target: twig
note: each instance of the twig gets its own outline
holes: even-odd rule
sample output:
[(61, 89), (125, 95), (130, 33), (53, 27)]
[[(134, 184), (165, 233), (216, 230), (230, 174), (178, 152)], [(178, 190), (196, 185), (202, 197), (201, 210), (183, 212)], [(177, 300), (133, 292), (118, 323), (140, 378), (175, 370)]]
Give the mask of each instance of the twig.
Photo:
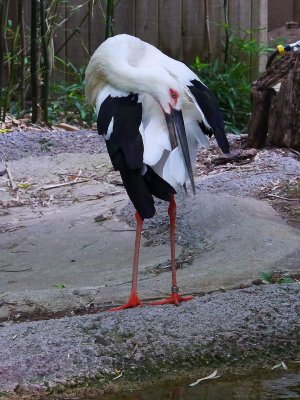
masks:
[(99, 153), (106, 147), (106, 143), (100, 147), (101, 148), (96, 151)]
[(123, 372), (121, 370), (121, 373), (117, 376), (112, 379), (114, 381), (122, 377), (123, 376)]
[(78, 181), (79, 177), (82, 175), (82, 170), (79, 170), (78, 174), (74, 180), (74, 183)]
[(15, 273), (27, 271), (32, 270), (32, 268), (24, 268), (26, 269), (16, 270), (10, 270), (0, 269), (0, 272), (6, 272), (10, 273), (11, 272)]
[(5, 165), (7, 174), (9, 179), (10, 185), (13, 190), (17, 188), (17, 186), (13, 179), (13, 177), (10, 169), (6, 163)]
[(285, 198), (285, 197), (272, 194), (268, 194), (265, 196), (270, 197), (277, 198), (282, 200), (291, 201), (299, 201), (299, 199), (297, 199)]
[(134, 232), (137, 230), (133, 229), (113, 229), (106, 227), (108, 226), (102, 225), (100, 225), (104, 228), (110, 231), (115, 232)]
[(299, 156), (300, 158), (300, 152), (297, 151), (292, 148), (288, 148), (289, 151)]
[(14, 182), (12, 174), (9, 167), (8, 166), (7, 162), (5, 165), (6, 169), (10, 184), (12, 190), (15, 191), (16, 197), (16, 201), (20, 201), (20, 200), (18, 192), (18, 188), (15, 182)]
[(75, 180), (77, 179), (76, 177), (74, 181), (61, 183), (57, 184), (47, 185), (41, 188), (41, 189), (45, 190), (49, 190), (55, 188), (57, 188), (65, 186), (77, 184), (90, 181), (90, 179), (86, 178), (87, 179)]
[(106, 193), (105, 195), (113, 196), (116, 195), (122, 194), (122, 191), (113, 191), (115, 192)]

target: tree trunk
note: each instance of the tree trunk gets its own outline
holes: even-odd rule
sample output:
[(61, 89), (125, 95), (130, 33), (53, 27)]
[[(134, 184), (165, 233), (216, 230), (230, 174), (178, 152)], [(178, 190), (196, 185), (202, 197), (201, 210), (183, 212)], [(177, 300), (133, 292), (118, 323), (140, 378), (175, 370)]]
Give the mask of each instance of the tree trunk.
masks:
[[(278, 146), (291, 147), (296, 149), (300, 149), (300, 51), (287, 54), (282, 57), (268, 68), (257, 81), (252, 84), (251, 92), (252, 106), (252, 113), (248, 127), (248, 136), (249, 144), (253, 147), (262, 147), (265, 143), (267, 139), (269, 143)], [(278, 92), (273, 87), (280, 83), (280, 88)]]

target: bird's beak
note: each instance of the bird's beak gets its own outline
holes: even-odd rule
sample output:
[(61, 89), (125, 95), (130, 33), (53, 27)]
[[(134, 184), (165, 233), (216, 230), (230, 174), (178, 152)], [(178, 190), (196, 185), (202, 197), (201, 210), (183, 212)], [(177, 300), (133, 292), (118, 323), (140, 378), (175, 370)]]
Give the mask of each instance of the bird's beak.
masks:
[(195, 194), (195, 187), (192, 168), (188, 146), (187, 136), (186, 133), (182, 112), (171, 107), (171, 110), (170, 114), (164, 113), (168, 128), (170, 141), (172, 149), (176, 148), (178, 145), (178, 141), (179, 141), (182, 152), (184, 159), (185, 164), (191, 184), (193, 194)]

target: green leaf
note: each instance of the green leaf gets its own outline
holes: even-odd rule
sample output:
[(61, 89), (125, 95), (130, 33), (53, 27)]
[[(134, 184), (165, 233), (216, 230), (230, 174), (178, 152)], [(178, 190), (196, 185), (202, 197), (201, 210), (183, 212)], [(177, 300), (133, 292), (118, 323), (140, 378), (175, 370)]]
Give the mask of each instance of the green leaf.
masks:
[(55, 284), (51, 287), (61, 289), (66, 287), (66, 285), (62, 283), (57, 283)]
[(261, 272), (261, 274), (260, 274), (263, 281), (265, 281), (265, 283), (270, 283), (271, 281), (272, 276), (271, 273), (267, 272)]
[(282, 277), (278, 280), (278, 284), (288, 284), (295, 283), (295, 280), (293, 278), (289, 277)]

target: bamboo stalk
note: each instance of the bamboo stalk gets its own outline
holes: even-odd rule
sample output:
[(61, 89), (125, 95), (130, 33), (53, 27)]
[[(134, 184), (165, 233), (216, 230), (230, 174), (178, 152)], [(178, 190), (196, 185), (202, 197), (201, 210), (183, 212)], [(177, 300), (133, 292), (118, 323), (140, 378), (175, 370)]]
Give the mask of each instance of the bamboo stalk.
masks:
[(40, 18), (41, 30), (42, 52), (43, 56), (42, 61), (42, 78), (43, 82), (42, 87), (42, 100), (43, 118), (45, 123), (48, 124), (48, 109), (49, 87), (49, 79), (50, 75), (49, 70), (49, 55), (48, 50), (46, 32), (47, 34), (46, 19), (45, 4), (45, 0), (40, 0)]
[(4, 59), (4, 41), (5, 21), (5, 17), (6, 1), (1, 1), (0, 4), (0, 119), (2, 119), (3, 104), (3, 79)]
[(107, 0), (106, 18), (106, 22), (105, 39), (106, 39), (114, 35), (113, 28), (113, 23), (114, 5), (114, 0)]
[(20, 75), (19, 92), (19, 96), (20, 108), (23, 112), (25, 109), (25, 64), (26, 44), (25, 35), (24, 12), (24, 0), (19, 0), (18, 5), (18, 25), (20, 28)]
[(225, 30), (225, 47), (224, 58), (224, 62), (226, 65), (228, 61), (229, 51), (229, 27), (228, 8), (228, 0), (224, 0), (223, 9), (224, 7), (224, 12)]
[(38, 117), (38, 65), (37, 67), (38, 59), (37, 48), (38, 20), (38, 0), (32, 0), (31, 3), (31, 86), (32, 108), (32, 122), (36, 124)]
[(14, 80), (16, 54), (16, 50), (19, 36), (19, 32), (20, 30), (18, 25), (14, 33), (10, 55), (11, 53), (10, 60), (10, 70), (7, 88), (6, 93), (6, 95), (3, 101), (3, 111), (2, 116), (4, 122), (9, 105), (9, 103), (11, 92), (11, 90)]
[(207, 42), (208, 56), (208, 60), (206, 61), (210, 62), (211, 60), (212, 53), (211, 36), (210, 31), (209, 12), (209, 5), (208, 0), (205, 0), (204, 4), (205, 10), (205, 30)]

